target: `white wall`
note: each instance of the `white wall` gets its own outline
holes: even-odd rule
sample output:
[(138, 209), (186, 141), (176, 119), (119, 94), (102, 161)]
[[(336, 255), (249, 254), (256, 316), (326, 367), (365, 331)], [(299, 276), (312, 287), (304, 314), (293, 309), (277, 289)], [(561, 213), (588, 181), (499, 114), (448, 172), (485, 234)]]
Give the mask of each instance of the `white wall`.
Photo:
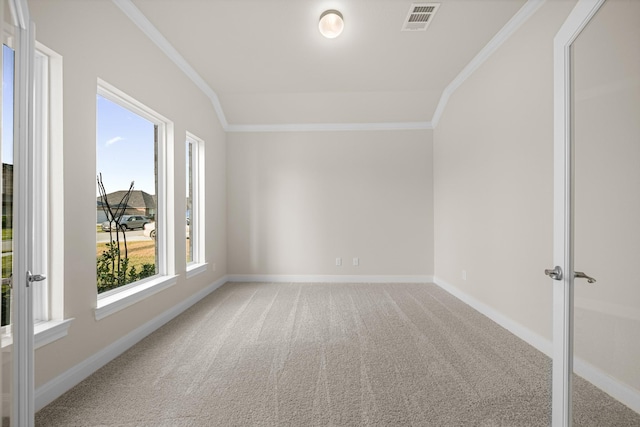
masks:
[[(64, 313), (66, 318), (74, 318), (68, 336), (36, 350), (36, 388), (62, 373), (226, 274), (226, 230), (225, 135), (215, 118), (215, 113), (209, 101), (157, 47), (110, 1), (29, 0), (29, 7), (36, 26), (36, 39), (62, 55), (64, 67), (64, 230)], [(185, 132), (190, 131), (206, 142), (206, 242), (206, 261), (217, 264), (217, 271), (208, 271), (189, 280), (185, 279), (185, 244), (176, 244), (176, 273), (180, 276), (176, 285), (100, 321), (95, 320), (93, 309), (96, 305), (95, 205), (96, 183), (96, 90), (98, 78), (103, 79), (174, 122), (175, 128), (175, 218), (184, 219), (185, 203)], [(176, 226), (176, 242), (184, 242), (184, 228)]]
[[(553, 129), (553, 48), (552, 39), (575, 3), (567, 2), (548, 2), (488, 59), (452, 96), (434, 133), (435, 237), (435, 274), (437, 278), (457, 288), (515, 322), (547, 339), (551, 340), (552, 306), (552, 286), (542, 271), (552, 265)], [(462, 279), (462, 270), (467, 272), (467, 280)]]
[[(228, 238), (229, 274), (280, 275), (433, 275), (432, 131), (368, 131), (361, 132), (260, 133), (229, 134), (227, 150)], [(335, 266), (335, 257), (343, 257), (343, 266)], [(352, 257), (360, 257), (360, 266), (352, 266)]]

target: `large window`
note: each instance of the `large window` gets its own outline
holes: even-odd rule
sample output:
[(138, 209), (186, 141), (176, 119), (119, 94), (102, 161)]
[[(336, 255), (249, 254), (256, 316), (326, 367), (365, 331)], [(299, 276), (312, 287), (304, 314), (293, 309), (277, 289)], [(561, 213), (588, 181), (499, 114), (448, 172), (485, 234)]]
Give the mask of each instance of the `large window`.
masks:
[(101, 84), (98, 89), (97, 102), (97, 129), (96, 149), (97, 155), (96, 220), (96, 264), (98, 293), (107, 296), (166, 274), (169, 270), (165, 248), (167, 240), (166, 231), (168, 225), (165, 195), (162, 190), (166, 187), (166, 135), (166, 122), (154, 112), (131, 98), (105, 84)]
[(204, 201), (203, 197), (204, 185), (204, 170), (203, 166), (204, 146), (203, 141), (191, 134), (187, 133), (186, 148), (186, 238), (187, 243), (186, 248), (186, 260), (188, 269), (204, 263), (204, 237), (203, 239), (204, 225), (203, 221), (204, 213)]

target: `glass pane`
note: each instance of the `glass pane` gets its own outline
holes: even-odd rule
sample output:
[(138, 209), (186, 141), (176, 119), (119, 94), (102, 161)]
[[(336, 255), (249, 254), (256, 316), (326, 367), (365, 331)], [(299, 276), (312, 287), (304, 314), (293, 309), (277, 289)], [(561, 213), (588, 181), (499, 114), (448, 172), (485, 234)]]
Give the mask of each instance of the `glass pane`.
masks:
[(186, 237), (187, 241), (186, 248), (186, 258), (187, 264), (194, 262), (193, 245), (193, 236), (191, 224), (193, 223), (193, 182), (194, 178), (193, 174), (194, 170), (193, 165), (193, 144), (191, 141), (187, 141), (186, 148), (186, 160), (187, 162), (186, 167), (187, 175), (186, 180), (187, 186), (186, 193), (187, 197), (186, 204)]
[[(640, 394), (640, 348), (638, 331), (640, 327), (640, 277), (636, 273), (640, 252), (640, 30), (637, 20), (640, 15), (640, 1), (607, 1), (573, 44), (573, 123), (575, 175), (574, 224), (574, 269), (594, 278), (597, 282), (589, 284), (585, 279), (575, 279), (575, 368), (577, 373), (586, 368), (603, 376)], [(638, 425), (640, 416), (576, 376), (574, 391), (574, 424), (579, 425)]]
[(13, 346), (6, 345), (11, 341), (12, 306), (11, 301), (11, 289), (10, 285), (13, 271), (13, 197), (14, 158), (13, 153), (14, 129), (14, 113), (15, 55), (14, 50), (3, 44), (2, 59), (2, 127), (0, 156), (2, 161), (2, 295), (1, 308), (2, 340), (3, 344), (1, 357), (2, 367), (0, 374), (2, 381), (2, 403), (0, 410), (3, 426), (11, 424), (11, 413), (13, 401), (13, 391), (12, 375), (14, 367), (13, 362)]
[(97, 95), (97, 175), (98, 183), (96, 192), (97, 216), (96, 232), (97, 236), (97, 280), (98, 294), (156, 275), (158, 271), (156, 234), (157, 184), (157, 149), (156, 126), (151, 122), (114, 102)]
[(14, 89), (14, 50), (3, 44), (3, 87), (2, 96), (3, 100), (2, 111), (2, 228), (2, 314), (1, 323), (3, 327), (11, 323), (11, 297), (10, 280), (13, 269), (13, 170), (14, 166), (13, 151)]

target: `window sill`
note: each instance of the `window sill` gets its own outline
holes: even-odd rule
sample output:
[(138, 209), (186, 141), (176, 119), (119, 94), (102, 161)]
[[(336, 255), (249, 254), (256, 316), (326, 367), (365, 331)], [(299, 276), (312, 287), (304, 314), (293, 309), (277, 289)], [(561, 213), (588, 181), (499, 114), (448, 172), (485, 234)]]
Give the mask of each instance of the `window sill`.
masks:
[(68, 330), (74, 318), (48, 321), (39, 323), (34, 326), (34, 349), (37, 349), (43, 346), (51, 343), (66, 336), (68, 334)]
[(206, 263), (194, 263), (187, 266), (186, 276), (187, 278), (188, 279), (199, 274), (206, 272), (208, 264)]
[(160, 291), (172, 286), (177, 283), (177, 276), (164, 276), (142, 283), (141, 284), (103, 298), (98, 299), (97, 306), (95, 310), (95, 316), (96, 320), (100, 320), (142, 300)]
[[(34, 349), (37, 349), (64, 337), (68, 334), (68, 330), (74, 318), (69, 319), (46, 321), (34, 325)], [(1, 339), (1, 348), (7, 348), (13, 344), (13, 338), (11, 334), (4, 334)]]

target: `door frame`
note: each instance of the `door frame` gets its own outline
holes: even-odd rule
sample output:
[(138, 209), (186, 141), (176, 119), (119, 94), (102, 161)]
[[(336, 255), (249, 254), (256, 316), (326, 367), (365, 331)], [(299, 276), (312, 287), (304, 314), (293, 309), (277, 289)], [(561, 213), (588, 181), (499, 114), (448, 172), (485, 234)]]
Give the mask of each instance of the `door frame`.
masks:
[(561, 267), (564, 273), (561, 280), (553, 280), (553, 353), (552, 386), (552, 427), (570, 427), (572, 423), (572, 385), (573, 363), (574, 308), (573, 227), (573, 178), (572, 109), (572, 89), (571, 45), (601, 7), (605, 0), (579, 0), (554, 38), (554, 236), (553, 251), (554, 265)]
[(14, 164), (18, 166), (14, 181), (13, 270), (12, 303), (12, 355), (13, 359), (11, 425), (31, 427), (34, 423), (34, 332), (32, 291), (26, 273), (33, 268), (33, 249), (31, 244), (34, 240), (33, 229), (36, 182), (34, 178), (34, 141), (33, 116), (34, 112), (33, 91), (34, 78), (32, 65), (34, 61), (35, 47), (35, 29), (30, 17), (27, 0), (6, 0), (12, 14), (4, 18), (12, 21), (15, 33), (14, 128)]

